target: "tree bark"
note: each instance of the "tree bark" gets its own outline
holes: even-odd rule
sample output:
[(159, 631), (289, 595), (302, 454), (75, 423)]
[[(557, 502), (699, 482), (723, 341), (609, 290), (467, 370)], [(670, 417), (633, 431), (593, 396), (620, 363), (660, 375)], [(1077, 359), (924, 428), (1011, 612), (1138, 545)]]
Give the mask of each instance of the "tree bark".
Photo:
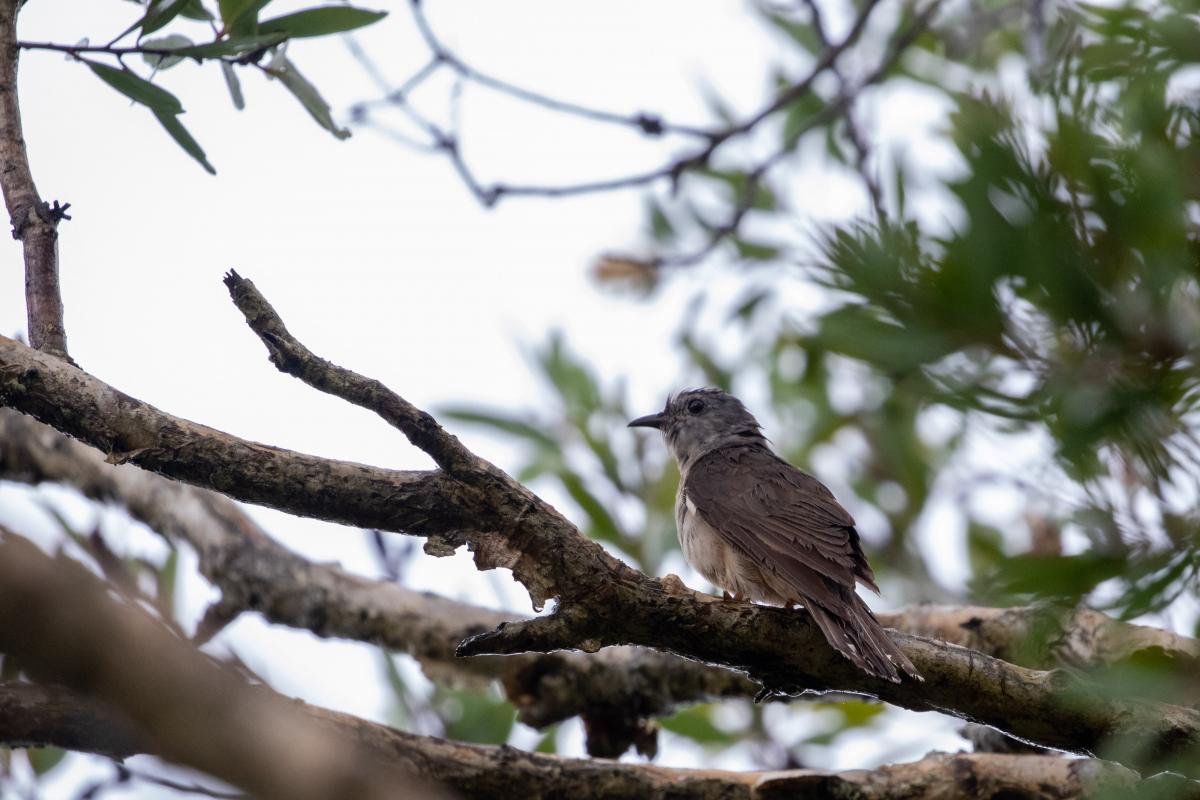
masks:
[[(887, 800), (918, 797), (1014, 797), (1055, 800), (1092, 796), (1102, 789), (1127, 792), (1141, 785), (1135, 774), (1110, 762), (1065, 759), (1060, 757), (933, 753), (916, 762), (839, 773), (815, 770), (735, 773), (717, 770), (687, 770), (598, 759), (576, 759), (412, 735), (343, 714), (295, 703), (308, 717), (329, 726), (342, 741), (357, 742), (383, 761), (403, 764), (424, 777), (437, 780), (471, 798), (611, 798), (765, 800), (788, 798)], [(9, 746), (52, 745), (121, 758), (139, 753), (158, 752), (110, 712), (65, 690), (27, 684), (0, 684), (0, 744)]]
[(16, 30), (17, 16), (22, 0), (0, 0), (0, 182), (14, 237), (22, 242), (24, 258), (28, 332), (33, 347), (63, 358), (68, 358), (63, 306), (60, 293), (57, 230), (58, 222), (66, 217), (66, 207), (51, 206), (42, 200), (33, 181), (23, 136), (17, 84), (19, 53)]
[[(117, 750), (123, 743), (150, 743), (164, 757), (199, 769), (264, 798), (283, 800), (338, 800), (349, 797), (375, 799), (428, 796), (433, 787), (424, 787), (392, 763), (383, 763), (323, 728), (264, 688), (253, 688), (184, 641), (135, 603), (119, 604), (109, 597), (107, 586), (70, 558), (49, 558), (28, 541), (0, 528), (0, 650), (26, 672), (46, 682), (58, 682), (98, 699), (130, 722), (128, 733), (114, 735), (107, 725), (96, 726), (109, 737), (96, 749)], [(38, 730), (28, 719), (15, 721), (19, 740), (28, 741)], [(79, 736), (82, 726), (77, 723), (61, 728)]]
[[(901, 634), (892, 636), (928, 681), (893, 684), (864, 675), (831, 649), (803, 612), (719, 602), (686, 589), (677, 581), (652, 580), (610, 556), (546, 503), (492, 466), (471, 470), (469, 483), (440, 472), (398, 473), (324, 460), (254, 444), (171, 416), (120, 393), (76, 368), (0, 337), (0, 400), (123, 460), (242, 499), (297, 513), (362, 526), (427, 536), (434, 552), (448, 552), (463, 542), (472, 547), (479, 568), (508, 567), (527, 588), (536, 606), (553, 596), (560, 600), (553, 616), (506, 625), (468, 640), (457, 652), (468, 656), (575, 649), (592, 652), (604, 646), (637, 644), (744, 671), (771, 692), (846, 691), (870, 695), (913, 710), (938, 710), (997, 728), (1040, 745), (1091, 754), (1117, 745), (1127, 762), (1142, 767), (1180, 761), (1182, 770), (1199, 771), (1200, 711), (1117, 697), (1068, 670), (1030, 671), (964, 648)], [(323, 380), (320, 363), (310, 362), (297, 371), (320, 389)]]

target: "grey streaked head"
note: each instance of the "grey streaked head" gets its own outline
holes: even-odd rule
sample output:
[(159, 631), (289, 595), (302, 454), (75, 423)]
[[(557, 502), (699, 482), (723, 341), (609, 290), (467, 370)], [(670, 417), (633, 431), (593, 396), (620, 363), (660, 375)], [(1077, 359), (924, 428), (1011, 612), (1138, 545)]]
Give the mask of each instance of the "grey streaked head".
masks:
[(704, 454), (729, 445), (766, 442), (758, 422), (737, 397), (715, 387), (685, 390), (669, 397), (662, 412), (638, 418), (628, 423), (629, 427), (652, 427), (660, 430), (667, 446), (683, 469)]

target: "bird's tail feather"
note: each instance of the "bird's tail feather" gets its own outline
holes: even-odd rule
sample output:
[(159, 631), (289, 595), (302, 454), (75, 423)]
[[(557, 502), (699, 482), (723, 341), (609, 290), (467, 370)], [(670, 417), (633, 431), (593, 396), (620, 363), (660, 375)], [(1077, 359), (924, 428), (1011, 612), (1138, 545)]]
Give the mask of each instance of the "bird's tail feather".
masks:
[(806, 604), (810, 614), (831, 646), (853, 663), (871, 675), (897, 683), (901, 680), (901, 672), (918, 681), (924, 680), (913, 664), (897, 647), (866, 605), (857, 595), (851, 591), (846, 615), (834, 614), (815, 603)]

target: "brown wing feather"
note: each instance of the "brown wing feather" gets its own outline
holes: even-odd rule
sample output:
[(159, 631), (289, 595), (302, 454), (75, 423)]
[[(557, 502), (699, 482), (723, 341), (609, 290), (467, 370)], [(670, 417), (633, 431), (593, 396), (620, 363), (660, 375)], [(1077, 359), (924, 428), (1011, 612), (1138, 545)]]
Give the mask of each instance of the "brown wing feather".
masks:
[(689, 469), (685, 491), (700, 515), (732, 545), (757, 563), (787, 578), (801, 596), (838, 605), (844, 596), (836, 587), (853, 588), (857, 579), (876, 591), (874, 577), (862, 551), (853, 518), (818, 480), (776, 456), (764, 447), (751, 445), (730, 447), (708, 453)]
[(878, 592), (851, 517), (822, 483), (758, 445), (740, 445), (709, 452), (688, 469), (684, 492), (699, 516), (731, 546), (751, 559), (757, 566), (783, 579), (804, 604), (829, 643), (849, 660), (873, 675), (898, 683), (901, 671), (917, 680), (923, 680), (908, 658), (898, 649), (854, 590), (858, 580)]

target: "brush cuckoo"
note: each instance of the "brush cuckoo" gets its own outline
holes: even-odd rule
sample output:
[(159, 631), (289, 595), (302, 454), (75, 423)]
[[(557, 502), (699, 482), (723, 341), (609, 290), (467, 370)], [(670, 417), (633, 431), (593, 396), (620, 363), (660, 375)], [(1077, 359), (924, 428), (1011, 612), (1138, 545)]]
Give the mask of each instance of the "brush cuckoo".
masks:
[(862, 670), (889, 681), (900, 682), (902, 673), (921, 681), (916, 668), (896, 646), (855, 590), (858, 582), (879, 593), (852, 517), (820, 481), (774, 454), (755, 419), (738, 398), (716, 388), (687, 390), (669, 398), (662, 412), (634, 419), (628, 426), (657, 428), (679, 466), (681, 476), (675, 509), (680, 544), (686, 560), (733, 601), (747, 600), (785, 606), (803, 604), (831, 646)]

